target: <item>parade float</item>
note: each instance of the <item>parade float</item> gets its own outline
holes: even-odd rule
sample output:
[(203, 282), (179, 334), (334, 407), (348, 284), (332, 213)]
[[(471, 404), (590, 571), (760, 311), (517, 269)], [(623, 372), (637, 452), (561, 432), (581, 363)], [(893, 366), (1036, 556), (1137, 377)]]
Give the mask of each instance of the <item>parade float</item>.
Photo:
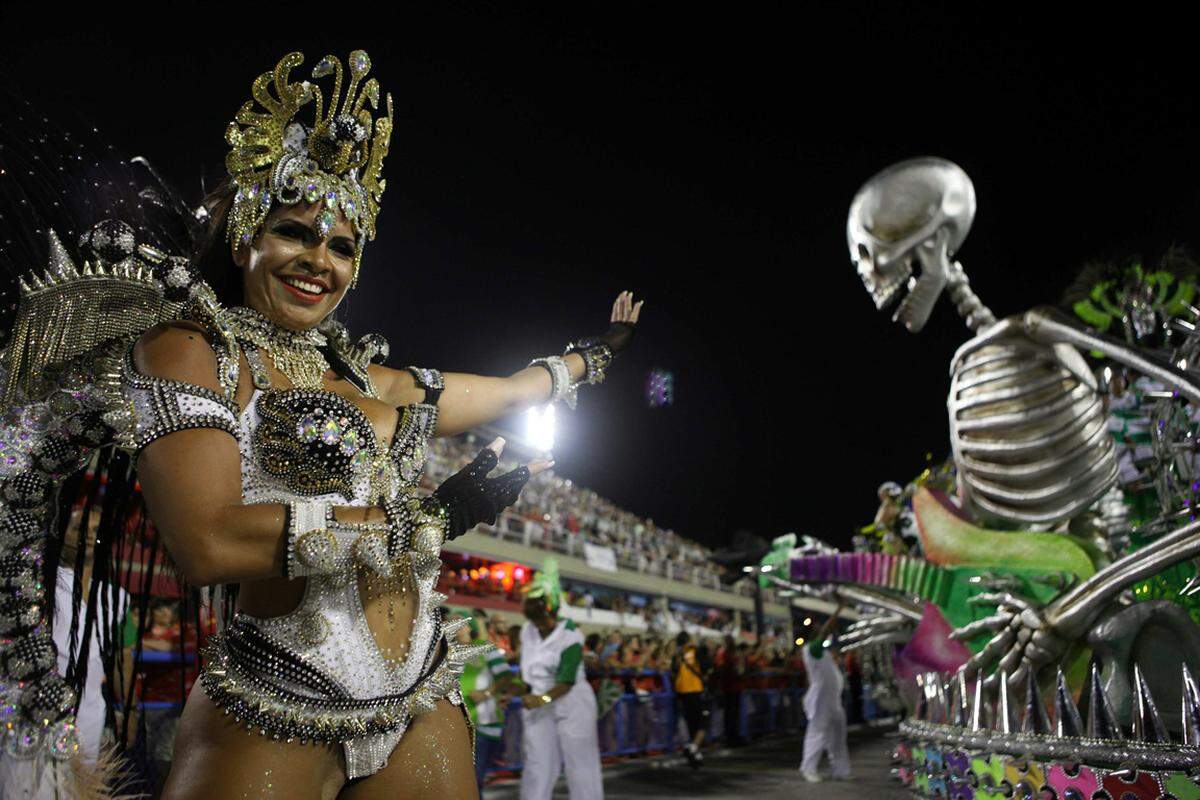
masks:
[(914, 334), (923, 328), (940, 296), (947, 295), (972, 334), (951, 359), (948, 406), (951, 460), (906, 485), (882, 485), (877, 519), (856, 537), (854, 552), (836, 552), (811, 539), (781, 538), (764, 561), (763, 580), (856, 603), (863, 619), (844, 633), (842, 644), (892, 656), (889, 677), (908, 711), (895, 752), (898, 776), (918, 797), (971, 799), (1152, 800), (1200, 798), (1200, 692), (1193, 676), (1200, 665), (1196, 567), (1200, 535), (1195, 509), (1200, 487), (1196, 466), (1200, 374), (1192, 367), (1200, 347), (1194, 264), (1174, 252), (1152, 271), (1139, 264), (1093, 266), (1083, 273), (1068, 308), (1036, 307), (998, 319), (971, 289), (963, 265), (954, 258), (966, 238), (976, 211), (975, 188), (962, 168), (939, 158), (919, 158), (893, 165), (868, 181), (853, 199), (846, 228), (851, 259), (878, 310), (895, 308), (893, 319)]

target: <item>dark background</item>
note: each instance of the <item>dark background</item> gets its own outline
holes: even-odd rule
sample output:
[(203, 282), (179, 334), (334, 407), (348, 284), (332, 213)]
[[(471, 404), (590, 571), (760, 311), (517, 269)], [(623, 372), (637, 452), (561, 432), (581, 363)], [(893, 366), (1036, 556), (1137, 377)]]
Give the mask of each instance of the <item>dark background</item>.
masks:
[[(345, 303), (353, 330), (380, 330), (392, 341), (392, 362), (502, 375), (604, 326), (612, 297), (628, 287), (647, 300), (636, 347), (618, 362), (605, 386), (585, 391), (577, 414), (560, 414), (559, 471), (684, 535), (719, 546), (739, 527), (770, 537), (792, 529), (842, 543), (875, 512), (875, 487), (886, 478), (904, 482), (948, 449), (944, 403), (949, 356), (968, 335), (946, 301), (921, 335), (912, 337), (875, 312), (849, 263), (844, 242), (845, 213), (855, 189), (876, 170), (910, 155), (935, 154), (958, 161), (975, 180), (980, 214), (960, 257), (978, 293), (999, 316), (1057, 299), (1085, 260), (1141, 253), (1154, 260), (1171, 242), (1196, 242), (1200, 216), (1196, 54), (1188, 24), (1142, 3), (1111, 19), (999, 5), (988, 11), (935, 4), (913, 9), (866, 5), (727, 5), (718, 11), (611, 4), (522, 12), (488, 4), (444, 5), (437, 11), (329, 3), (319, 6), (275, 4), (260, 17), (244, 5), (109, 6), (82, 16), (50, 4), (7, 4), (0, 13), (0, 78), (66, 125), (88, 119), (125, 152), (147, 156), (191, 200), (223, 174), (223, 128), (248, 95), (251, 80), (289, 50), (303, 50), (308, 67), (325, 54), (366, 48), (397, 109), (379, 237), (367, 251), (362, 282)], [(666, 409), (648, 409), (642, 387), (653, 366), (674, 371), (677, 402)]]

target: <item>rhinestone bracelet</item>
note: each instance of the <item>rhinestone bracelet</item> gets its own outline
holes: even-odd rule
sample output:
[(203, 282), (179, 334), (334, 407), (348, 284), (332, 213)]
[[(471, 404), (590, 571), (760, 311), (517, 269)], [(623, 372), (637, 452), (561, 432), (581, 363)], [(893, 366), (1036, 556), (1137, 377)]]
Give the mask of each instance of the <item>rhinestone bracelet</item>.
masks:
[(583, 359), (585, 364), (585, 374), (578, 383), (586, 383), (592, 385), (602, 383), (606, 376), (606, 370), (612, 362), (615, 355), (611, 347), (605, 342), (594, 340), (580, 340), (569, 345), (565, 350), (564, 355), (575, 353), (580, 355)]
[(310, 500), (288, 502), (288, 532), (284, 572), (284, 576), (290, 578), (333, 572), (337, 568), (338, 538), (328, 529), (333, 507), (327, 502)]
[(572, 382), (569, 369), (561, 356), (549, 356), (532, 360), (528, 366), (542, 366), (550, 373), (552, 384), (551, 395), (547, 402), (553, 403), (562, 400), (572, 409), (576, 408), (577, 392), (577, 384)]

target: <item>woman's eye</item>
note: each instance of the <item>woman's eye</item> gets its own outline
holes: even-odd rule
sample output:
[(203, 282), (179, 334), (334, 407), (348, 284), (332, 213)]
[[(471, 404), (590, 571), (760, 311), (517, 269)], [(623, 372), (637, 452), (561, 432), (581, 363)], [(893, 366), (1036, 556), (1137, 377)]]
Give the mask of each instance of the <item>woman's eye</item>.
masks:
[(303, 239), (305, 234), (305, 229), (297, 225), (291, 224), (285, 224), (276, 227), (275, 232), (280, 235), (290, 238)]

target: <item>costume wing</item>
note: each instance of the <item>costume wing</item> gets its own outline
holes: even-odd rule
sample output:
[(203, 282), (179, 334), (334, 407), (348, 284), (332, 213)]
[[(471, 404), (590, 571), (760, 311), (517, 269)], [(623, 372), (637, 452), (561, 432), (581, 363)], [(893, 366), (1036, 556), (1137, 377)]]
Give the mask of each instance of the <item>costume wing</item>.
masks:
[[(124, 516), (106, 506), (93, 530), (90, 500), (76, 524), (81, 533), (76, 567), (93, 560), (93, 578), (84, 612), (77, 568), (76, 591), (54, 625), (59, 560), (74, 492), (61, 490), (89, 463), (109, 464), (106, 503), (128, 507), (134, 502), (130, 461), (113, 456), (114, 448), (130, 441), (133, 414), (120, 387), (120, 360), (134, 340), (151, 325), (181, 316), (187, 304), (214, 302), (209, 287), (196, 280), (185, 259), (135, 245), (132, 227), (110, 220), (93, 227), (84, 237), (86, 260), (78, 267), (52, 232), (47, 269), (21, 279), (15, 323), (2, 357), (3, 403), (0, 415), (0, 717), (5, 724), (0, 729), (0, 792), (62, 785), (80, 772), (73, 758), (81, 752), (75, 722), (94, 630), (108, 662), (121, 650), (104, 628), (120, 620), (121, 609), (98, 610), (98, 597), (118, 595), (107, 562), (118, 550)], [(63, 635), (63, 614), (70, 627), (69, 639)]]

